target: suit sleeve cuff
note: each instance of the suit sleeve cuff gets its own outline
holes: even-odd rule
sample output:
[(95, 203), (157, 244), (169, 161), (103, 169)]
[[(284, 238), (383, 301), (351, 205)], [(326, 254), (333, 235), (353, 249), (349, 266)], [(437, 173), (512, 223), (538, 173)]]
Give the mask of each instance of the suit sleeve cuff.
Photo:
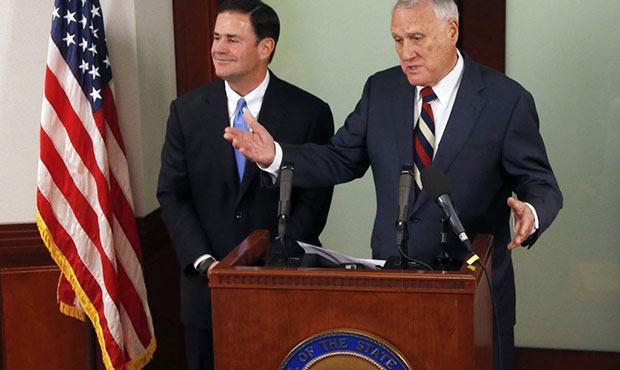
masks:
[(198, 267), (200, 264), (200, 263), (209, 258), (213, 258), (212, 255), (208, 254), (204, 254), (197, 258), (193, 264), (194, 268), (198, 271)]

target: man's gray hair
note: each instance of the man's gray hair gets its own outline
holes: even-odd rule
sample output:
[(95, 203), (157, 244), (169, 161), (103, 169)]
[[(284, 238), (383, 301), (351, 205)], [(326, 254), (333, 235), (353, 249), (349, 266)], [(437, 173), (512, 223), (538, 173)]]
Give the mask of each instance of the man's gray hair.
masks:
[(398, 0), (394, 6), (393, 11), (399, 8), (412, 8), (422, 3), (427, 3), (433, 8), (436, 15), (438, 19), (443, 21), (447, 21), (452, 18), (459, 20), (459, 14), (457, 6), (453, 0)]

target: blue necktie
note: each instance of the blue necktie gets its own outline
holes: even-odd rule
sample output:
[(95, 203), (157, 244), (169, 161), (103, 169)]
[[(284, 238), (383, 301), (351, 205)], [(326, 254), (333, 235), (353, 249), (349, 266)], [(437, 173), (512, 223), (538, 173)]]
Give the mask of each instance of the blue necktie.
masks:
[[(248, 131), (248, 127), (246, 122), (243, 116), (243, 108), (247, 106), (246, 102), (244, 98), (240, 98), (237, 104), (237, 108), (236, 113), (234, 118), (233, 127), (239, 129), (243, 130)], [(243, 177), (246, 162), (246, 158), (238, 151), (240, 150), (235, 149), (235, 154), (239, 178), (240, 183)]]

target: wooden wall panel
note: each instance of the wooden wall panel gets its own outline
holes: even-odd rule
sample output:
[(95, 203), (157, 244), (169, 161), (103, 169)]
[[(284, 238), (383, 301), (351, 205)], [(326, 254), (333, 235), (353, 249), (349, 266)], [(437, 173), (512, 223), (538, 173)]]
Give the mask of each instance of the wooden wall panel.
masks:
[(144, 218), (137, 219), (137, 223), (144, 256), (144, 270), (149, 302), (157, 341), (157, 348), (153, 360), (147, 365), (146, 370), (156, 370), (185, 369), (186, 363), (185, 358), (184, 335), (183, 327), (180, 320), (180, 298), (179, 287), (180, 271), (176, 254), (171, 244), (161, 217), (160, 210), (156, 210)]
[(483, 0), (469, 1), (461, 0), (456, 2), (458, 3), (460, 14), (460, 34), (459, 47), (462, 47), (469, 56), (477, 62), (488, 66), (502, 72), (505, 71), (505, 36), (506, 29), (505, 25), (506, 15), (506, 0)]
[(55, 265), (46, 267), (16, 268), (0, 268), (0, 291), (2, 331), (0, 338), (3, 349), (3, 370), (11, 370), (86, 369), (85, 323), (61, 314), (56, 303), (56, 288), (59, 276), (59, 270)]
[(586, 351), (545, 349), (525, 348), (517, 348), (516, 353), (516, 370), (581, 370), (585, 369), (608, 370), (616, 370), (620, 369), (620, 352), (608, 352)]
[(215, 78), (215, 74), (210, 54), (213, 30), (215, 22), (215, 15), (219, 1), (215, 0), (173, 0), (175, 45), (177, 87), (177, 94), (181, 95), (186, 92), (190, 91)]

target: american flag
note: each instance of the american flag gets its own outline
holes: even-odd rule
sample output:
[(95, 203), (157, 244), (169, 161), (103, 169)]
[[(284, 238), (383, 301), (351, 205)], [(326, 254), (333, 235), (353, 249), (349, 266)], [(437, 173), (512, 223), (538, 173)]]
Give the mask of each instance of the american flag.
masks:
[(61, 312), (83, 320), (88, 316), (96, 331), (106, 369), (141, 369), (152, 358), (156, 344), (142, 268), (142, 254), (135, 222), (125, 149), (120, 130), (114, 101), (111, 66), (106, 45), (101, 6), (98, 0), (56, 0), (52, 16), (51, 36), (49, 42), (40, 133), (40, 151), (37, 196), (37, 223), (43, 240), (62, 272), (58, 288), (58, 296)]

